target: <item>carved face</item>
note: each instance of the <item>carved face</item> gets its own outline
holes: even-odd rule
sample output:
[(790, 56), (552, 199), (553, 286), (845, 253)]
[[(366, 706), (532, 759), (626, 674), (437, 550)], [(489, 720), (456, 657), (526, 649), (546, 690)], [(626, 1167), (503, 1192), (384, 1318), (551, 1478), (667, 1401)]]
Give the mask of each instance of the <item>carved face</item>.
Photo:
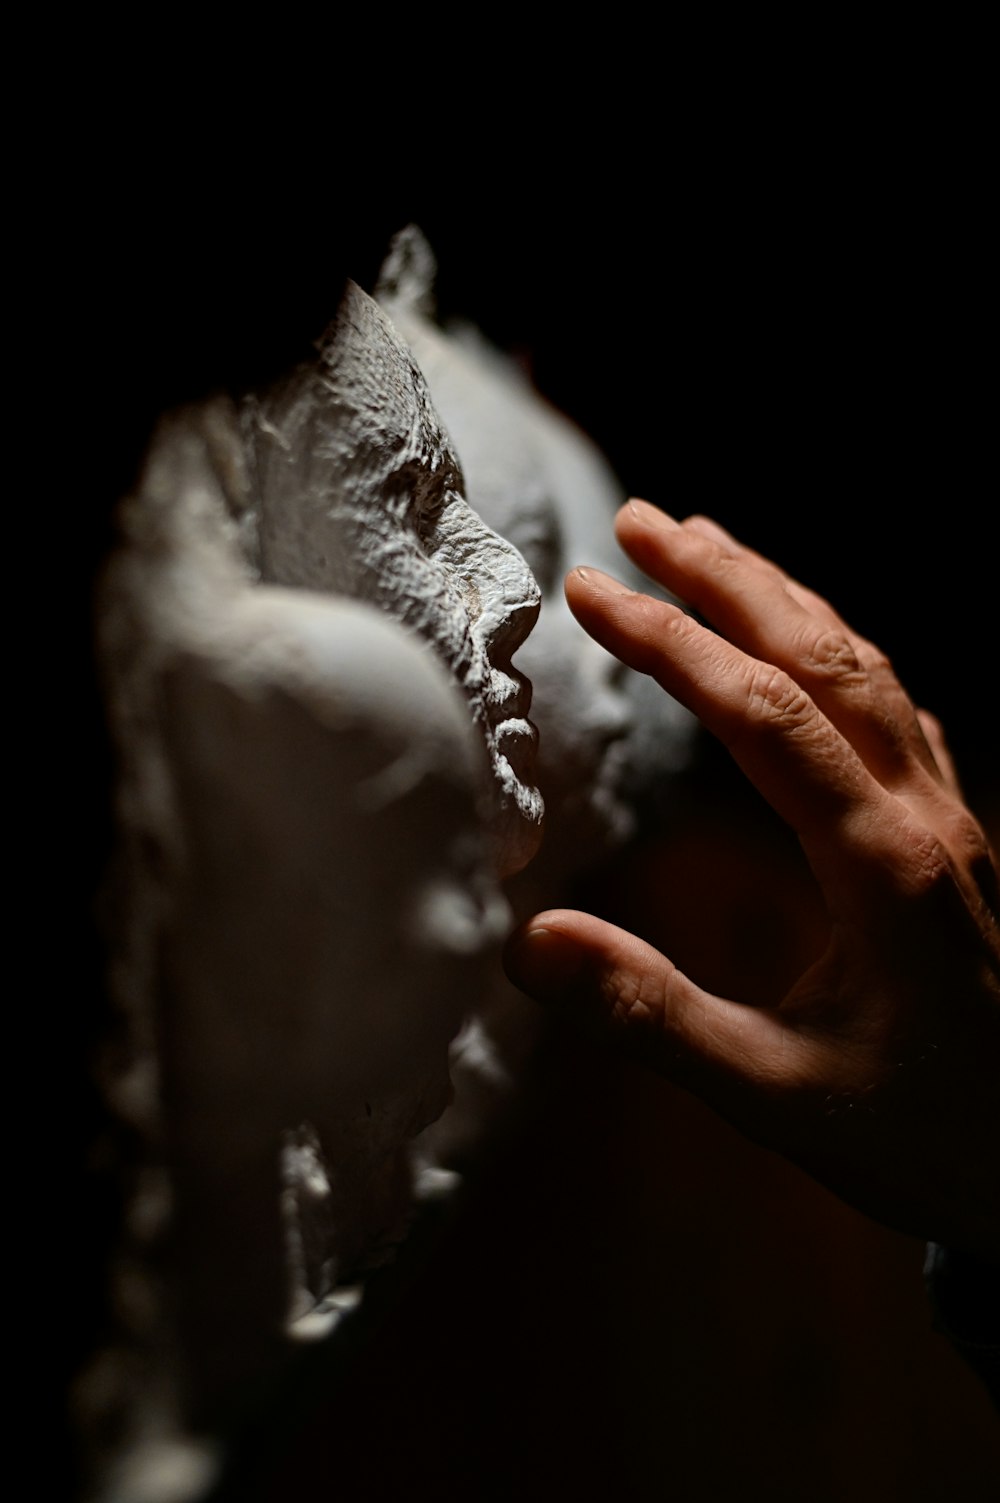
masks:
[(350, 283), (336, 318), (321, 343), (319, 359), (247, 405), (258, 508), (257, 560), (262, 581), (367, 599), (429, 641), (464, 690), (489, 758), (494, 831), (501, 873), (519, 870), (536, 850), (543, 806), (532, 777), (537, 735), (527, 718), (532, 688), (510, 661), (533, 627), (539, 608), (539, 590), (519, 552), (483, 522), (466, 501), (463, 475), (415, 361), (377, 304)]
[[(628, 671), (581, 630), (564, 601), (563, 576), (571, 566), (588, 562), (626, 579), (635, 573), (615, 543), (611, 522), (625, 495), (601, 453), (577, 428), (547, 404), (511, 364), (472, 330), (447, 335), (412, 308), (390, 300), (387, 308), (419, 360), (435, 402), (461, 454), (470, 500), (486, 520), (521, 551), (542, 589), (542, 614), (520, 658), (533, 683), (536, 720), (541, 731), (539, 777), (548, 812), (546, 841), (539, 859), (552, 877), (577, 869), (632, 830), (634, 792), (670, 764), (671, 742), (679, 750), (686, 713), (661, 694), (656, 702), (644, 694), (645, 679)], [(655, 746), (655, 758), (646, 760), (646, 732)]]

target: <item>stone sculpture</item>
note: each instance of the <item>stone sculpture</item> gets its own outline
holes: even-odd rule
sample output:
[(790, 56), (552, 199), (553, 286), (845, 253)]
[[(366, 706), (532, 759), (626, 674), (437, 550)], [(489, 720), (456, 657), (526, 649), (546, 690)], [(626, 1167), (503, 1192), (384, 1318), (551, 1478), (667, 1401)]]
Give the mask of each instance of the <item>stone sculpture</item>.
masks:
[(320, 343), (318, 357), (246, 404), (254, 508), (247, 527), (248, 545), (265, 582), (365, 598), (430, 641), (462, 687), (487, 749), (493, 778), (493, 826), (500, 874), (519, 870), (538, 848), (543, 804), (532, 782), (536, 735), (527, 717), (531, 688), (510, 662), (537, 619), (540, 593), (521, 555), (474, 512), (466, 500), (461, 468), (414, 358), (380, 307), (354, 284), (348, 285), (334, 321)]
[(401, 1238), (413, 1206), (407, 1143), (448, 1101), (448, 1046), (471, 999), (482, 993), (511, 917), (494, 875), (523, 863), (540, 837), (541, 801), (530, 779), (535, 735), (525, 716), (531, 691), (509, 660), (538, 613), (538, 591), (520, 556), (473, 515), (461, 495), (461, 474), (412, 359), (376, 304), (351, 286), (316, 362), (238, 410), (222, 398), (163, 420), (136, 492), (122, 510), (123, 540), (102, 585), (100, 645), (112, 728), (122, 764), (117, 797), (122, 842), (108, 906), (116, 926), (113, 985), (126, 1021), (106, 1087), (114, 1116), (137, 1144), (117, 1279), (140, 1293), (137, 1317), (82, 1385), (82, 1409), (119, 1406), (144, 1443), (123, 1446), (122, 1465), (144, 1466), (152, 1440), (191, 1461), (190, 1430), (217, 1431), (288, 1362), (290, 1336), (327, 1331), (351, 1300), (351, 1285)]
[[(376, 302), (350, 283), (314, 358), (237, 404), (222, 397), (165, 417), (154, 438), (100, 594), (100, 653), (120, 771), (117, 814), (122, 846), (108, 888), (115, 993), (125, 1022), (106, 1081), (112, 1116), (133, 1145), (117, 1287), (129, 1290), (120, 1341), (103, 1354), (81, 1390), (81, 1411), (115, 1410), (126, 1431), (107, 1498), (124, 1496), (158, 1456), (177, 1483), (163, 1486), (164, 1499), (199, 1497), (217, 1463), (210, 1443), (276, 1383), (299, 1339), (328, 1333), (356, 1300), (359, 1281), (400, 1242), (418, 1196), (449, 1187), (486, 1137), (531, 1050), (536, 1015), (502, 980), (497, 945), (514, 918), (500, 878), (520, 911), (561, 896), (564, 884), (631, 833), (635, 790), (651, 782), (647, 750), (655, 739), (658, 770), (682, 761), (688, 738), (683, 712), (639, 699), (644, 687), (577, 630), (561, 600), (561, 572), (581, 555), (603, 561), (619, 486), (594, 447), (472, 330), (446, 336), (429, 317), (433, 259), (417, 231), (396, 242)], [(525, 659), (538, 680), (545, 731), (540, 774), (551, 805), (549, 836), (537, 858), (542, 816)]]

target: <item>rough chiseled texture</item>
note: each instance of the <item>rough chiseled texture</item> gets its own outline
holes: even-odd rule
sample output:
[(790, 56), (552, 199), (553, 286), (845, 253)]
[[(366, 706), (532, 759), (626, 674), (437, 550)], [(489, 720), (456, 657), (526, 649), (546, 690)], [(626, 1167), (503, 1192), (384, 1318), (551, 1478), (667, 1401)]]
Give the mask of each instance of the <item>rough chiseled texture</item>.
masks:
[(565, 603), (564, 573), (576, 564), (590, 563), (657, 594), (615, 544), (610, 522), (627, 497), (603, 455), (581, 430), (540, 395), (517, 366), (467, 323), (443, 329), (433, 318), (434, 255), (418, 229), (412, 225), (395, 237), (375, 293), (412, 351), (461, 461), (468, 501), (487, 524), (518, 549), (532, 569), (542, 594), (539, 620), (517, 657), (533, 686), (532, 717), (539, 729), (538, 780), (546, 805), (545, 841), (527, 876), (554, 887), (592, 865), (634, 830), (636, 802), (687, 762), (693, 723), (689, 713), (641, 675), (624, 667), (580, 629)]
[(493, 829), (500, 874), (519, 870), (538, 848), (543, 804), (534, 783), (536, 732), (528, 720), (531, 686), (510, 661), (533, 627), (539, 609), (539, 590), (519, 552), (483, 522), (466, 500), (462, 470), (412, 354), (376, 302), (350, 283), (334, 320), (320, 342), (316, 359), (245, 404), (254, 524), (248, 534), (262, 581), (362, 598), (413, 629), (433, 645), (463, 689), (487, 750), (492, 771)]

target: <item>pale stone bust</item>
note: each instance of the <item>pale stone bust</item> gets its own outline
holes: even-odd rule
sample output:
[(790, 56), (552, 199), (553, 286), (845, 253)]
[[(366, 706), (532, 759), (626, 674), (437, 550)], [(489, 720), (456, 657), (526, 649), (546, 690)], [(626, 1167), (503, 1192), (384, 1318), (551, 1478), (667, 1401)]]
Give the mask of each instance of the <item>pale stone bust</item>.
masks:
[[(105, 1074), (110, 1110), (144, 1145), (131, 1184), (116, 1277), (132, 1294), (119, 1348), (105, 1353), (91, 1388), (133, 1431), (120, 1456), (123, 1497), (157, 1445), (190, 1479), (168, 1497), (193, 1498), (206, 1483), (191, 1437), (220, 1434), (247, 1394), (277, 1381), (299, 1340), (328, 1333), (357, 1298), (365, 1275), (401, 1241), (418, 1196), (455, 1183), (452, 1166), (474, 1155), (500, 1096), (514, 1095), (534, 1035), (535, 1011), (502, 980), (497, 948), (513, 917), (497, 878), (527, 908), (630, 834), (634, 791), (648, 774), (641, 732), (654, 721), (660, 765), (683, 760), (687, 733), (681, 712), (640, 705), (641, 687), (575, 626), (562, 601), (561, 573), (581, 557), (621, 569), (607, 549), (618, 486), (598, 452), (472, 331), (446, 337), (429, 316), (426, 246), (411, 235), (383, 284), (384, 308), (351, 283), (313, 359), (237, 405), (221, 398), (164, 418), (135, 491), (121, 509), (121, 541), (102, 586), (100, 650), (118, 759), (119, 856), (109, 890), (113, 984), (128, 1044)], [(538, 774), (528, 664), (544, 726)], [(551, 804), (548, 837), (538, 857), (543, 807), (538, 781)]]
[[(104, 1353), (81, 1392), (81, 1407), (113, 1409), (130, 1435), (109, 1497), (154, 1454), (172, 1455), (180, 1476), (199, 1474), (192, 1436), (212, 1434), (291, 1359), (291, 1338), (327, 1332), (355, 1297), (353, 1286), (404, 1236), (414, 1203), (408, 1144), (449, 1100), (448, 1050), (470, 1001), (485, 990), (511, 917), (496, 880), (497, 822), (525, 822), (533, 841), (541, 803), (529, 785), (496, 780), (508, 736), (499, 707), (530, 692), (509, 670), (509, 655), (538, 610), (534, 586), (522, 561), (467, 512), (446, 450), (425, 454), (432, 415), (397, 392), (393, 418), (435, 476), (448, 475), (439, 508), (469, 514), (459, 532), (490, 576), (465, 600), (452, 564), (423, 558), (398, 488), (378, 521), (379, 471), (366, 498), (359, 482), (348, 520), (325, 529), (326, 543), (356, 541), (360, 560), (318, 591), (311, 576), (276, 585), (262, 579), (269, 507), (258, 504), (244, 441), (247, 421), (223, 398), (163, 419), (136, 490), (121, 509), (121, 543), (106, 572), (99, 604), (101, 660), (120, 768), (117, 795), (120, 847), (109, 891), (113, 984), (125, 1027), (105, 1080), (111, 1113), (145, 1145), (131, 1183), (115, 1278), (133, 1293), (117, 1346)], [(363, 545), (369, 531), (384, 549), (384, 570), (401, 570), (401, 589), (390, 589)], [(371, 580), (371, 600), (346, 599), (335, 587)], [(404, 618), (424, 600), (416, 631)]]

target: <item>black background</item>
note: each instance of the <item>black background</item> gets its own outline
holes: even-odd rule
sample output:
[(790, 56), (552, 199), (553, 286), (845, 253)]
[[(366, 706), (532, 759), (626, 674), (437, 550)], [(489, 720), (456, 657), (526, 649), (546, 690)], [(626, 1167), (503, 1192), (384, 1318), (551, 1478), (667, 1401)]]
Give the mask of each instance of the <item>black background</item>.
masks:
[[(899, 94), (884, 62), (863, 95), (834, 78), (812, 100), (810, 75), (776, 101), (760, 80), (731, 99), (721, 90), (634, 115), (625, 90), (614, 101), (582, 91), (554, 126), (536, 128), (517, 73), (478, 104), (489, 130), (464, 106), (431, 127), (420, 90), (388, 113), (386, 90), (317, 102), (315, 76), (301, 69), (309, 120), (296, 114), (294, 75), (277, 103), (263, 90), (227, 108), (190, 112), (183, 68), (165, 91), (136, 76), (81, 93), (69, 114), (57, 173), (33, 181), (40, 290), (32, 303), (44, 494), (37, 508), (48, 549), (65, 561), (72, 622), (57, 710), (82, 748), (62, 786), (72, 813), (67, 954), (82, 985), (67, 989), (66, 1037), (75, 1091), (79, 1053), (100, 1030), (103, 965), (92, 927), (92, 898), (108, 843), (108, 764), (92, 664), (92, 586), (113, 539), (113, 507), (130, 486), (157, 413), (222, 388), (238, 391), (281, 374), (325, 327), (345, 276), (370, 289), (392, 233), (414, 220), (438, 253), (440, 312), (467, 317), (529, 362), (539, 388), (597, 439), (628, 491), (680, 515), (704, 510), (832, 599), (855, 624), (887, 649), (914, 698), (943, 717), (973, 804), (985, 808), (996, 785), (997, 500), (992, 382), (995, 344), (986, 156), (974, 109), (959, 83), (944, 97), (917, 79)], [(81, 1286), (98, 1287), (103, 1238), (82, 1236), (76, 1263)], [(95, 1226), (102, 1215), (85, 1178), (67, 1220)], [(90, 1303), (81, 1300), (75, 1353), (92, 1339)]]

